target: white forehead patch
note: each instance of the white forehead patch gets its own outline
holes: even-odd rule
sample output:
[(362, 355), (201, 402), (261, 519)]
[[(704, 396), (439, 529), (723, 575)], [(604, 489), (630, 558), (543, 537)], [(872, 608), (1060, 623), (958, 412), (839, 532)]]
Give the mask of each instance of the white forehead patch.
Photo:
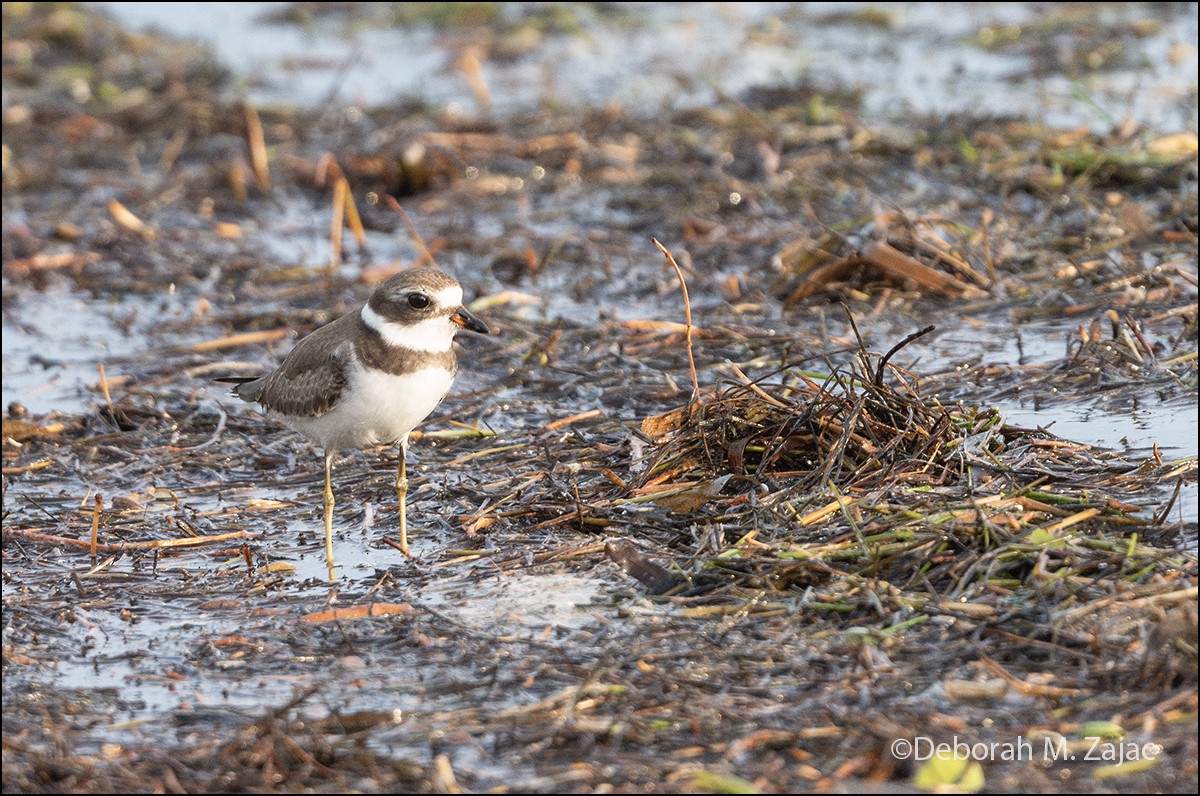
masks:
[[(413, 325), (406, 325), (387, 320), (372, 309), (368, 304), (361, 309), (361, 316), (365, 324), (378, 332), (389, 345), (402, 347), (417, 351), (433, 353), (442, 353), (451, 350), (454, 335), (460, 328), (447, 316), (443, 315), (427, 318)], [(462, 289), (454, 288), (461, 295)]]
[(453, 285), (444, 288), (432, 294), (435, 304), (440, 307), (458, 307), (462, 305), (463, 297), (463, 292), (461, 286)]

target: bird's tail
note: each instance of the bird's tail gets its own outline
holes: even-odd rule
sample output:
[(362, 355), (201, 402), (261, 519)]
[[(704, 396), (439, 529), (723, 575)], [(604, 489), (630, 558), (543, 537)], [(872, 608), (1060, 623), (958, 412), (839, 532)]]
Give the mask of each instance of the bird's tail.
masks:
[(219, 383), (235, 385), (230, 389), (231, 394), (244, 400), (253, 400), (250, 396), (250, 390), (243, 391), (243, 386), (259, 381), (262, 377), (258, 376), (252, 377), (226, 376), (224, 377), (217, 377), (213, 380)]

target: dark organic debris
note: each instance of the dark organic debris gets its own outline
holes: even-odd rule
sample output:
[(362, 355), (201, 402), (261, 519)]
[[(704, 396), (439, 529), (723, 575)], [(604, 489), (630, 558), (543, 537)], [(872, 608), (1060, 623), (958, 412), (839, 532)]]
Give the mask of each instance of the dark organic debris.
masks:
[[(994, 792), (1196, 791), (1196, 458), (1161, 447), (1115, 451), (1063, 439), (1037, 424), (1073, 408), (1196, 412), (1196, 133), (1166, 134), (1126, 122), (1110, 130), (1054, 130), (1037, 120), (892, 115), (885, 128), (864, 116), (862, 95), (825, 78), (759, 85), (701, 107), (584, 107), (546, 102), (529, 112), (454, 112), (418, 100), (368, 108), (336, 97), (314, 109), (252, 104), (202, 46), (122, 30), (90, 5), (4, 3), (5, 390), (15, 395), (3, 422), (4, 791), (21, 792), (861, 791), (971, 785), (895, 757), (893, 741), (919, 735), (992, 744), (1053, 737), (1082, 755), (1092, 734), (1164, 751), (1132, 765), (990, 761), (974, 773)], [(412, 499), (426, 546), (414, 563), (386, 547), (395, 530), (394, 452), (346, 457), (339, 467), (339, 543), (357, 559), (330, 585), (319, 558), (321, 473), (296, 437), (210, 389), (213, 375), (262, 373), (299, 336), (348, 310), (389, 273), (438, 260), (453, 270), (502, 334), (466, 344), (461, 380), (417, 443)], [(483, 107), (493, 58), (525, 59), (580, 17), (635, 25), (660, 12), (551, 4), (505, 12), (500, 34), (451, 24), (433, 37)], [(1030, 14), (1055, 23), (1051, 61), (1069, 44), (1129, 46), (1128, 14), (1177, 23), (1194, 5), (1044, 4)], [(387, 24), (383, 4), (298, 5), (277, 18)], [(808, 6), (779, 4), (782, 27), (757, 27), (739, 47), (789, 46), (787, 25), (824, 23)], [(412, 4), (418, 13), (498, 13), (496, 4)], [(940, 335), (888, 350), (888, 344), (934, 319)], [(1004, 418), (1016, 401), (1047, 410), (1021, 427)], [(1084, 62), (1044, 73), (1088, 87)], [(1022, 46), (1042, 52), (1038, 26), (1013, 26)], [(896, 24), (869, 10), (833, 25)], [(60, 356), (61, 336), (82, 331), (89, 344)], [(664, 266), (650, 239), (663, 240), (679, 270)], [(858, 328), (827, 302), (844, 300)]]
[(898, 386), (878, 382), (869, 357), (862, 353), (848, 369), (835, 368), (829, 375), (789, 371), (779, 382), (761, 379), (725, 386), (705, 400), (643, 422), (642, 428), (656, 443), (656, 457), (637, 486), (644, 489), (689, 476), (729, 473), (759, 480), (786, 475), (797, 493), (821, 489), (832, 481), (841, 489), (869, 490), (894, 483), (940, 485), (960, 479), (971, 461), (962, 450), (969, 437), (981, 453), (1002, 443), (995, 411), (943, 407), (938, 401), (922, 399), (915, 376), (892, 366), (888, 371)]

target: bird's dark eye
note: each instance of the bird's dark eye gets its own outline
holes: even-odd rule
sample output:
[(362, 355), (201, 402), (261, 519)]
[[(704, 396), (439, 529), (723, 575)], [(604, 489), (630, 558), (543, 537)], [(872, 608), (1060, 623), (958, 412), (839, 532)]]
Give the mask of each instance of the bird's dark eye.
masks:
[(415, 292), (409, 294), (407, 298), (408, 304), (415, 309), (423, 309), (429, 306), (430, 302), (430, 298), (424, 294)]

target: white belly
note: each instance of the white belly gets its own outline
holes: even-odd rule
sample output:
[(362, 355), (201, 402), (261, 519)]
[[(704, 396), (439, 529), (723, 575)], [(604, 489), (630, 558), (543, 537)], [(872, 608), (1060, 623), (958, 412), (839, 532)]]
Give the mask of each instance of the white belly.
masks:
[(281, 416), (284, 422), (323, 448), (330, 450), (354, 449), (393, 443), (406, 437), (418, 423), (425, 419), (442, 400), (453, 382), (454, 374), (442, 368), (432, 368), (400, 376), (354, 367), (349, 380), (334, 408), (317, 418)]

